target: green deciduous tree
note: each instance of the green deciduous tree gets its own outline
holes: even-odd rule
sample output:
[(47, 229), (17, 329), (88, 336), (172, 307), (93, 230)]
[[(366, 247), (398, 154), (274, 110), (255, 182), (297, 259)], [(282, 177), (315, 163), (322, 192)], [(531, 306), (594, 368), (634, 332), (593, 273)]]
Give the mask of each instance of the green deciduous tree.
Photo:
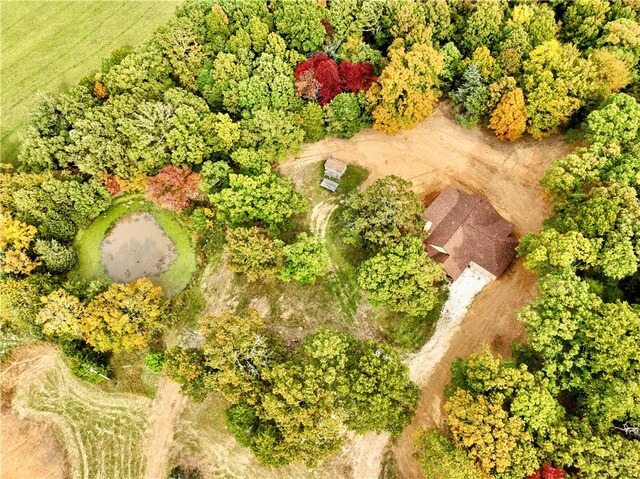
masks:
[(575, 0), (568, 5), (564, 13), (562, 33), (564, 38), (582, 49), (586, 49), (594, 46), (599, 35), (607, 19), (607, 15), (610, 9), (609, 2), (602, 0)]
[(304, 141), (311, 143), (324, 139), (327, 134), (325, 123), (325, 116), (323, 108), (318, 103), (309, 102), (302, 108), (297, 117), (299, 120), (299, 124), (304, 132)]
[(52, 240), (37, 240), (35, 243), (35, 250), (38, 256), (48, 270), (53, 273), (59, 273), (71, 270), (76, 263), (76, 255), (73, 247), (62, 244), (53, 238)]
[(248, 282), (271, 277), (282, 268), (283, 260), (283, 243), (278, 240), (273, 240), (264, 232), (256, 227), (251, 228), (234, 228), (227, 231), (226, 237), (227, 243), (225, 247), (229, 267), (232, 271), (246, 275)]
[(187, 348), (175, 347), (165, 351), (164, 356), (164, 374), (173, 381), (177, 383), (181, 386), (181, 393), (189, 397), (196, 402), (202, 402), (211, 390), (207, 384), (209, 375), (211, 371), (206, 364), (206, 358), (202, 349), (198, 348)]
[(575, 46), (568, 44), (562, 44), (556, 40), (551, 40), (541, 44), (532, 51), (529, 58), (523, 62), (523, 68), (524, 74), (522, 82), (527, 104), (526, 109), (529, 122), (529, 131), (534, 137), (539, 138), (553, 131), (558, 127), (566, 123), (574, 112), (597, 90), (597, 86), (593, 80), (595, 73), (595, 66), (590, 62), (580, 57), (580, 53)]
[(48, 294), (55, 288), (53, 279), (48, 275), (43, 275), (34, 273), (22, 279), (4, 278), (0, 283), (0, 326), (6, 326), (15, 330), (28, 330), (35, 321), (36, 316), (41, 306), (40, 299)]
[(285, 281), (289, 281), (293, 280), (301, 284), (314, 283), (317, 277), (325, 274), (330, 264), (330, 259), (323, 241), (315, 236), (311, 236), (306, 233), (301, 233), (296, 238), (295, 242), (282, 248), (284, 256), (284, 264), (282, 270), (277, 274), (278, 278)]
[(358, 433), (373, 431), (380, 433), (386, 431), (398, 436), (411, 421), (419, 396), (419, 389), (410, 381), (408, 368), (403, 364), (398, 354), (386, 345), (367, 340), (360, 342), (353, 341), (349, 357), (350, 363), (347, 368), (349, 372), (350, 391), (342, 400), (348, 415), (347, 422), (348, 427)]
[(405, 313), (414, 316), (424, 316), (437, 305), (440, 294), (439, 284), (445, 276), (442, 266), (430, 259), (425, 252), (421, 239), (415, 236), (410, 236), (397, 243), (383, 248), (373, 257), (363, 262), (359, 268), (358, 277), (358, 284), (365, 292), (370, 302), (376, 306), (383, 306), (392, 311)]
[(424, 209), (419, 197), (411, 190), (412, 184), (396, 176), (387, 176), (375, 182), (366, 189), (355, 193), (346, 202), (342, 219), (345, 225), (344, 233), (346, 242), (353, 244), (362, 244), (366, 247), (373, 248), (392, 245), (407, 235), (419, 234), (422, 229), (422, 223), (421, 216)]
[(483, 474), (479, 471), (462, 450), (458, 449), (449, 438), (443, 432), (438, 429), (429, 429), (420, 432), (414, 443), (418, 451), (416, 456), (421, 466), (421, 471), (427, 479), (483, 479)]
[(201, 320), (200, 328), (205, 336), (203, 350), (206, 365), (209, 370), (206, 380), (208, 388), (221, 392), (230, 403), (245, 402), (252, 405), (261, 400), (264, 392), (264, 376), (267, 370), (280, 361), (282, 352), (277, 343), (271, 340), (258, 313), (251, 309), (238, 316), (227, 312), (217, 317), (206, 317)]
[(302, 53), (308, 53), (317, 52), (320, 48), (326, 36), (326, 31), (321, 21), (325, 15), (318, 3), (312, 0), (283, 0), (277, 4), (274, 15), (276, 30), (285, 40), (290, 47)]
[(526, 324), (532, 347), (545, 358), (547, 371), (557, 377), (560, 386), (565, 389), (584, 389), (599, 381), (607, 381), (615, 377), (625, 379), (630, 377), (637, 378), (640, 367), (637, 344), (640, 339), (640, 315), (625, 302), (605, 303), (590, 290), (588, 283), (569, 272), (548, 274), (538, 281), (540, 295), (533, 304), (522, 311), (518, 318)]
[(506, 2), (499, 0), (483, 0), (474, 3), (472, 11), (466, 19), (461, 45), (467, 53), (471, 53), (478, 47), (483, 45), (490, 47), (498, 41), (499, 35), (504, 17), (504, 13), (506, 9)]
[(299, 152), (304, 134), (303, 130), (296, 125), (295, 118), (292, 113), (281, 110), (263, 108), (253, 112), (250, 118), (241, 121), (242, 135), (241, 147), (254, 148), (260, 151), (274, 162), (280, 161), (290, 155)]
[(518, 255), (525, 257), (525, 267), (541, 274), (557, 269), (582, 269), (593, 267), (596, 262), (596, 255), (601, 243), (596, 240), (592, 241), (586, 238), (578, 231), (569, 231), (563, 234), (551, 228), (543, 228), (538, 236), (531, 233), (521, 239), (518, 249)]
[(327, 122), (327, 131), (329, 135), (339, 136), (345, 138), (350, 138), (370, 124), (367, 117), (362, 110), (357, 96), (351, 93), (340, 93), (325, 107)]
[(290, 216), (306, 211), (306, 204), (302, 196), (294, 190), (290, 180), (279, 177), (273, 173), (265, 173), (258, 176), (249, 176), (233, 174), (229, 175), (229, 187), (222, 190), (210, 196), (210, 200), (217, 209), (218, 218), (234, 226), (250, 224), (256, 222), (261, 222), (269, 228), (282, 228)]

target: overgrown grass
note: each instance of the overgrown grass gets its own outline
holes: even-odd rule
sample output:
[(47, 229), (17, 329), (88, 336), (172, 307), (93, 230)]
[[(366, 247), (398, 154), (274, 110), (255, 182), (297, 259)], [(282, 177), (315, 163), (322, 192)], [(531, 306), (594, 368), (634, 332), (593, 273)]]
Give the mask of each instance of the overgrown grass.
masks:
[(34, 104), (36, 91), (55, 92), (67, 89), (77, 83), (80, 77), (95, 73), (100, 67), (101, 59), (108, 57), (113, 50), (127, 44), (135, 46), (146, 40), (154, 29), (170, 18), (179, 2), (172, 0), (152, 1), (51, 1), (1, 0), (0, 5), (0, 74), (2, 95), (0, 100), (1, 120), (1, 157), (3, 162), (14, 162), (19, 149), (19, 134)]
[(196, 262), (190, 238), (178, 215), (170, 211), (156, 207), (153, 203), (147, 202), (139, 194), (125, 197), (118, 198), (110, 208), (102, 214), (87, 228), (79, 232), (74, 244), (78, 254), (78, 264), (72, 273), (85, 280), (109, 279), (101, 261), (101, 252), (100, 243), (116, 220), (124, 215), (138, 211), (144, 211), (152, 214), (159, 225), (166, 233), (173, 242), (178, 252), (178, 256), (165, 273), (149, 277), (154, 283), (162, 287), (166, 296), (171, 296), (184, 288), (189, 282), (195, 270)]
[(75, 380), (58, 356), (54, 368), (40, 381), (36, 381), (27, 391), (21, 391), (16, 400), (25, 406), (30, 416), (52, 422), (58, 426), (67, 452), (70, 466), (70, 478), (80, 478), (110, 479), (117, 478), (142, 478), (144, 474), (143, 447), (151, 401), (147, 398), (125, 394), (107, 394), (95, 386)]

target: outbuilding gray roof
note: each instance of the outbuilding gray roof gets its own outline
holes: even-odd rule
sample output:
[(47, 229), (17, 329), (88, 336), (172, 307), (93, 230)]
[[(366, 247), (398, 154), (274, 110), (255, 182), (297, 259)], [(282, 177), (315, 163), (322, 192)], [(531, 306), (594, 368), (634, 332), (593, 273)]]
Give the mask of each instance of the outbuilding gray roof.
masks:
[(346, 172), (347, 166), (345, 163), (331, 156), (325, 161), (325, 172), (332, 172), (336, 174), (339, 178)]

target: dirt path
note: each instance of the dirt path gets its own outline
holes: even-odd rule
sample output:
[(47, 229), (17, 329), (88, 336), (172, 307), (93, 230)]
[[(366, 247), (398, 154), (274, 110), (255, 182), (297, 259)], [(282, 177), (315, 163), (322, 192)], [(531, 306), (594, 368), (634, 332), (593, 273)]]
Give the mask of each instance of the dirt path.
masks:
[(311, 213), (310, 220), (310, 228), (313, 234), (321, 238), (325, 238), (328, 224), (331, 214), (338, 208), (339, 204), (329, 201), (321, 202), (315, 205)]
[(165, 479), (167, 472), (168, 452), (171, 446), (176, 425), (187, 401), (186, 397), (180, 394), (179, 384), (162, 377), (159, 382), (156, 398), (153, 403), (151, 412), (148, 419), (147, 443), (144, 449), (146, 456), (145, 479)]
[[(572, 151), (575, 146), (566, 144), (561, 136), (556, 135), (539, 142), (530, 139), (512, 143), (502, 143), (484, 129), (465, 130), (456, 123), (447, 104), (441, 104), (434, 114), (413, 130), (390, 137), (371, 130), (364, 131), (351, 140), (329, 139), (307, 146), (299, 157), (282, 165), (281, 169), (294, 177), (309, 164), (323, 160), (331, 154), (344, 161), (357, 163), (371, 170), (367, 184), (385, 175), (395, 174), (413, 182), (415, 191), (430, 199), (446, 185), (487, 197), (500, 214), (512, 223), (517, 237), (538, 230), (550, 210), (539, 182), (551, 161)], [(535, 277), (524, 270), (519, 262), (515, 262), (501, 278), (486, 287), (476, 298), (461, 325), (447, 335), (447, 344), (438, 344), (438, 355), (428, 354), (412, 364), (412, 376), (420, 380), (423, 393), (413, 422), (397, 442), (393, 449), (404, 478), (421, 478), (417, 463), (412, 457), (413, 451), (412, 440), (418, 428), (442, 424), (443, 389), (449, 378), (449, 366), (454, 359), (479, 351), (483, 344), (489, 344), (493, 351), (508, 356), (511, 342), (524, 336), (523, 326), (515, 320), (514, 314), (535, 296)], [(386, 436), (373, 434), (354, 438), (350, 445), (354, 479), (378, 478)]]

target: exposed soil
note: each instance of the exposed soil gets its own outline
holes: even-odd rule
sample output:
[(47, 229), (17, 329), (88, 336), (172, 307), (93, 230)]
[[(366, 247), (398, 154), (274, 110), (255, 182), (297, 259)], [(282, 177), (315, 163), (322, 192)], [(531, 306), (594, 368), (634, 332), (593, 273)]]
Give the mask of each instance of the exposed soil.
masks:
[(505, 219), (513, 223), (518, 236), (538, 229), (548, 212), (549, 205), (538, 182), (553, 159), (563, 156), (573, 150), (573, 146), (564, 143), (562, 135), (554, 135), (539, 142), (529, 138), (513, 143), (500, 142), (485, 128), (466, 130), (455, 122), (448, 104), (442, 103), (431, 116), (414, 129), (394, 136), (388, 136), (371, 129), (366, 130), (348, 140), (332, 138), (317, 143), (306, 145), (300, 156), (280, 165), (280, 170), (294, 177), (305, 165), (326, 159), (330, 154), (347, 163), (354, 162), (371, 170), (366, 185), (385, 175), (397, 175), (412, 181), (418, 194), (431, 195), (446, 186), (454, 186), (467, 192), (485, 196)]
[(52, 349), (45, 347), (19, 349), (4, 365), (0, 373), (0, 390), (2, 402), (0, 418), (0, 479), (66, 479), (69, 469), (65, 449), (59, 440), (53, 425), (28, 419), (12, 408), (12, 403), (18, 383), (25, 379), (34, 380), (41, 377), (51, 366), (50, 355)]
[(179, 255), (173, 242), (158, 224), (153, 216), (147, 212), (136, 212), (123, 216), (117, 220), (107, 236), (103, 239), (100, 245), (102, 252), (101, 260), (110, 278), (117, 282), (129, 282), (141, 277), (153, 276), (166, 272), (171, 264)]

